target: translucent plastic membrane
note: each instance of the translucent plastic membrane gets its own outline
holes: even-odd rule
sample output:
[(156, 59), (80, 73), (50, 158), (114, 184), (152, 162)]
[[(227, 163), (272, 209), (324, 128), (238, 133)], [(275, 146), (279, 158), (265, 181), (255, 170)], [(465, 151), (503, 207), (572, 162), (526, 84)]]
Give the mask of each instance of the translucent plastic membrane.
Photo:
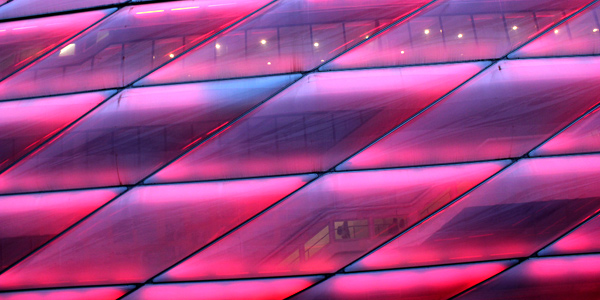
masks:
[(115, 300), (124, 295), (125, 293), (134, 288), (134, 286), (110, 286), (106, 287), (78, 288), (44, 290), (37, 290), (18, 292), (0, 292), (0, 298), (4, 300), (79, 300), (83, 299), (88, 300)]
[(399, 24), (383, 34), (341, 56), (322, 68), (327, 70), (416, 64), (500, 58), (517, 48), (569, 14), (589, 3), (589, 0), (534, 0), (526, 1), (504, 0), (440, 0), (413, 17)]
[(530, 153), (530, 155), (535, 156), (581, 153), (594, 152), (600, 152), (600, 140), (598, 136), (600, 132), (600, 109), (596, 109), (553, 138)]
[(123, 8), (96, 26), (87, 31), (60, 49), (56, 50), (30, 67), (14, 75), (0, 84), (0, 99), (6, 99), (65, 93), (125, 86), (217, 32), (264, 5), (269, 0), (252, 0), (232, 2), (228, 0), (211, 0), (207, 1), (174, 1), (162, 3), (132, 6)]
[[(87, 0), (83, 1), (79, 0), (13, 0), (5, 5), (0, 6), (0, 19), (7, 19), (30, 16), (74, 10), (80, 9), (97, 7), (125, 2), (128, 0)], [(86, 20), (77, 21), (73, 20), (70, 24), (74, 27), (80, 26), (79, 22), (86, 22)], [(8, 1), (0, 1), (0, 4), (6, 2)]]
[(600, 58), (564, 58), (558, 59), (503, 61), (487, 70), (436, 105), (398, 129), (344, 164), (341, 169), (355, 169), (443, 163), (517, 157), (522, 156), (590, 109), (600, 101)]
[(379, 299), (383, 300), (392, 299), (447, 299), (500, 272), (511, 266), (515, 262), (506, 261), (497, 262), (425, 268), (391, 271), (370, 272), (354, 274), (343, 274), (337, 275), (293, 298), (297, 300), (304, 299), (352, 300), (367, 299)]
[(230, 178), (265, 175), (297, 173), (328, 170), (390, 130), (397, 125), (440, 97), (483, 68), (486, 63), (471, 63), (434, 67), (418, 67), (412, 68), (320, 73), (307, 76), (242, 119), (226, 131), (203, 144), (149, 180), (153, 182), (166, 182), (220, 178)]
[(330, 0), (326, 1), (304, 0), (281, 0), (234, 29), (217, 37), (199, 48), (180, 58), (143, 79), (139, 84), (150, 84), (248, 76), (306, 71), (314, 68), (361, 41), (412, 11), (431, 1), (429, 0), (381, 0), (375, 1), (353, 0)]
[[(0, 271), (15, 262), (52, 238), (120, 193), (125, 188), (117, 188), (113, 189), (105, 189), (67, 192), (43, 193), (24, 195), (0, 196), (0, 217), (2, 224), (0, 231)], [(3, 299), (0, 293), (0, 298)]]
[[(108, 14), (111, 10), (102, 10), (69, 15), (2, 23), (0, 23), (0, 80), (23, 67), (28, 63), (41, 56), (71, 37), (88, 27)], [(19, 2), (22, 0), (15, 0), (14, 2)]]
[(132, 184), (137, 182), (191, 147), (193, 143), (216, 131), (247, 110), (296, 79), (297, 75), (281, 75), (283, 76), (180, 85), (132, 89), (128, 89), (113, 98), (40, 150), (24, 159), (0, 176), (0, 192), (17, 192)]
[(65, 234), (0, 276), (0, 289), (130, 283), (141, 283), (169, 267), (303, 185), (313, 177), (302, 176), (237, 181), (140, 187), (125, 194)]
[(564, 23), (510, 55), (511, 58), (552, 56), (600, 54), (600, 3), (595, 5), (583, 11), (573, 18)]
[(113, 91), (83, 94), (6, 102), (0, 102), (0, 172), (4, 169), (69, 124), (86, 113), (113, 93)]
[(596, 255), (547, 258), (532, 258), (518, 265), (495, 278), (456, 299), (461, 300), (471, 299), (475, 300), (482, 299), (540, 299), (551, 300), (574, 299), (598, 299), (600, 292), (600, 256)]
[(348, 270), (366, 270), (477, 261), (521, 257), (526, 257), (536, 252), (577, 225), (600, 209), (600, 191), (595, 183), (600, 179), (600, 156), (573, 156), (574, 157), (526, 159), (518, 162), (441, 212), (349, 267)]
[(554, 243), (548, 247), (539, 252), (540, 255), (574, 254), (581, 253), (587, 253), (600, 252), (600, 241), (598, 237), (600, 234), (600, 217), (595, 217), (564, 237)]
[(398, 170), (368, 171), (330, 174), (316, 181), (248, 224), (159, 277), (157, 281), (165, 281), (312, 274), (336, 271), (348, 264), (415, 223), (490, 176), (504, 166), (505, 162), (485, 163)]
[(310, 286), (318, 281), (322, 277), (316, 276), (311, 277), (304, 277), (269, 279), (245, 280), (194, 283), (169, 284), (151, 285), (146, 285), (139, 290), (125, 298), (125, 300), (151, 300), (174, 299), (199, 300), (236, 300), (240, 299), (259, 300), (275, 300), (284, 299)]

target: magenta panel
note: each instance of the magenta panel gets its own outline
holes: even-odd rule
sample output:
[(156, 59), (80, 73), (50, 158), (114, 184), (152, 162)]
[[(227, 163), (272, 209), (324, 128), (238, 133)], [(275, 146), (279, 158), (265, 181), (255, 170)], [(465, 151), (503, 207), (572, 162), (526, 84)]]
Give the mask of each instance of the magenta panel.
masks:
[(574, 299), (598, 299), (600, 292), (600, 255), (583, 255), (549, 258), (533, 258), (528, 260), (456, 299), (464, 300), (469, 299), (538, 299), (551, 300)]
[[(69, 15), (67, 16), (58, 16), (39, 19), (34, 19), (4, 23), (0, 23), (0, 79), (1, 79), (23, 67), (30, 62), (48, 52), (52, 49), (108, 14), (112, 10), (102, 10)], [(16, 0), (12, 3), (19, 2), (21, 0)]]
[(111, 95), (114, 91), (103, 92), (44, 98), (5, 102), (0, 102), (0, 171), (14, 162), (81, 116)]
[(147, 285), (129, 296), (124, 300), (151, 300), (174, 299), (199, 300), (236, 300), (240, 299), (257, 300), (275, 300), (284, 299), (312, 285), (322, 278), (319, 276), (314, 276), (310, 277), (301, 277), (270, 279), (243, 280), (196, 283), (167, 284), (153, 285)]
[(283, 76), (144, 88), (128, 89), (116, 96), (38, 151), (24, 159), (0, 176), (0, 192), (19, 192), (132, 184), (136, 183), (189, 148), (194, 142), (202, 139), (227, 124), (250, 108), (295, 80), (300, 75), (281, 75)]
[(435, 67), (415, 67), (411, 68), (319, 73), (309, 75), (239, 121), (226, 131), (203, 144), (150, 179), (151, 182), (167, 182), (221, 178), (236, 178), (250, 176), (299, 173), (328, 170), (390, 130), (397, 125), (440, 97), (483, 68), (487, 63), (470, 63)]
[(495, 262), (426, 268), (421, 268), (393, 271), (368, 272), (353, 274), (342, 274), (336, 275), (320, 284), (291, 299), (316, 299), (341, 300), (378, 299), (382, 300), (393, 299), (447, 299), (500, 272), (515, 263), (510, 261)]
[[(125, 2), (128, 0), (87, 0), (83, 1), (79, 0), (13, 0), (8, 3), (0, 7), (0, 19), (7, 19), (30, 16), (81, 9), (88, 8), (99, 7), (101, 6)], [(81, 25), (79, 22), (88, 22), (84, 20), (80, 21), (73, 20), (70, 24), (72, 28)], [(1, 4), (8, 1), (0, 1)]]
[(582, 225), (575, 230), (538, 253), (541, 255), (555, 255), (568, 254), (587, 253), (600, 252), (600, 241), (597, 236), (600, 236), (600, 217), (595, 217)]
[(0, 276), (0, 289), (130, 283), (142, 283), (167, 268), (303, 185), (314, 177), (311, 175), (262, 179), (138, 187), (125, 194), (65, 234)]
[(49, 240), (122, 192), (126, 188), (105, 189), (67, 192), (43, 193), (8, 196), (0, 196), (0, 219), (2, 223), (0, 230), (0, 271), (12, 264)]
[(336, 271), (425, 217), (501, 169), (507, 162), (484, 163), (408, 169), (338, 173), (327, 175), (311, 184), (253, 221), (159, 277), (157, 281), (180, 281), (185, 280), (313, 274)]
[(104, 287), (82, 288), (57, 289), (47, 290), (37, 290), (18, 292), (12, 292), (0, 293), (0, 298), (4, 300), (79, 300), (83, 299), (88, 300), (115, 300), (124, 295), (125, 293), (134, 288), (135, 287), (130, 285), (128, 286), (110, 286)]
[(590, 109), (600, 101), (600, 58), (561, 58), (559, 59), (503, 61), (487, 70), (436, 105), (342, 165), (340, 169), (355, 169), (433, 164), (519, 157), (525, 154)]
[(382, 0), (374, 1), (352, 0), (330, 0), (326, 1), (304, 0), (283, 0), (275, 3), (268, 8), (232, 30), (214, 39), (141, 80), (140, 84), (151, 84), (249, 76), (307, 71), (316, 67), (414, 10), (431, 1), (429, 0)]
[(211, 0), (207, 1), (174, 1), (162, 3), (132, 6), (122, 9), (76, 38), (60, 49), (54, 51), (30, 67), (12, 76), (0, 84), (0, 99), (7, 99), (101, 89), (125, 86), (231, 24), (265, 4), (269, 0), (254, 0), (238, 1), (232, 4), (231, 0)]
[(510, 55), (511, 58), (533, 57), (583, 55), (600, 54), (600, 4), (597, 4), (585, 10), (566, 22), (557, 27)]
[(521, 160), (461, 199), (431, 218), (349, 267), (348, 270), (367, 270), (478, 261), (529, 256), (565, 233), (600, 209), (600, 190), (594, 185), (589, 183), (600, 179), (600, 156), (589, 156), (578, 156), (529, 159)]
[(598, 136), (600, 132), (600, 109), (597, 108), (592, 112), (576, 122), (571, 126), (530, 153), (531, 156), (537, 156), (583, 153), (596, 152), (600, 152), (600, 140)]
[(486, 0), (482, 1), (464, 0), (442, 0), (435, 3), (415, 16), (397, 25), (386, 32), (336, 59), (322, 68), (329, 70), (402, 65), (501, 58), (512, 50), (523, 44), (565, 16), (588, 4), (590, 0), (534, 0), (526, 1), (504, 0)]

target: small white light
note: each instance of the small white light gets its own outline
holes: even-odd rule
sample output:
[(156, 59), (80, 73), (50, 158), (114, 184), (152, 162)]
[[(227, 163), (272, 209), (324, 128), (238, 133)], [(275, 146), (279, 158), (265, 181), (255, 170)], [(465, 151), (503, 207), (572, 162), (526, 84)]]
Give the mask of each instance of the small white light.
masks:
[(271, 62), (267, 62), (268, 65), (271, 65)]
[(264, 45), (268, 42), (267, 41), (263, 39), (263, 40), (260, 41), (261, 44)]
[(313, 47), (319, 47), (319, 43), (317, 42), (316, 41), (313, 45), (315, 46)]
[(424, 32), (427, 36), (430, 32), (430, 30), (429, 29), (425, 29)]
[(595, 32), (595, 33), (600, 31), (600, 29), (596, 28), (595, 29), (594, 27), (593, 32)]
[(402, 54), (404, 54), (406, 52), (402, 50), (401, 53)]
[(366, 38), (364, 39), (367, 39), (371, 36), (368, 35), (364, 37)]
[(517, 30), (519, 28), (517, 26), (513, 26), (512, 28), (513, 30)]
[(463, 36), (463, 34), (459, 33), (458, 36), (458, 38), (462, 38)]
[(175, 55), (171, 53), (172, 54), (169, 54), (170, 59), (171, 58), (174, 58)]
[(221, 47), (221, 45), (217, 43), (215, 46), (216, 49), (220, 49)]
[(69, 44), (60, 50), (59, 55), (60, 56), (71, 56), (75, 54), (75, 49), (76, 45), (72, 43), (73, 44)]
[(557, 30), (556, 28), (554, 31), (555, 34), (558, 34), (559, 32), (558, 28)]
[(324, 62), (324, 59), (321, 59), (321, 62)]

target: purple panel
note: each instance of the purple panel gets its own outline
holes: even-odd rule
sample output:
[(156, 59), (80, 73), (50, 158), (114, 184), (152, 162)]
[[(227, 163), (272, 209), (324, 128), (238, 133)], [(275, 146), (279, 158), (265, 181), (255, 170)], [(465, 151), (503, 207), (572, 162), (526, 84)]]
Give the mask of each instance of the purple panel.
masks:
[(557, 238), (593, 214), (600, 209), (600, 189), (595, 185), (589, 183), (600, 180), (600, 156), (573, 156), (566, 157), (527, 159), (518, 162), (446, 209), (348, 268), (350, 270), (362, 270), (442, 264), (529, 256)]
[[(13, 18), (38, 15), (73, 10), (96, 7), (126, 2), (127, 0), (58, 0), (12, 0), (11, 2), (0, 7), (0, 19), (9, 19)], [(79, 21), (74, 20), (70, 23), (72, 27), (80, 26)], [(1, 4), (7, 1), (0, 1)]]
[(314, 274), (336, 271), (420, 220), (501, 169), (507, 162), (491, 162), (475, 164), (393, 170), (337, 173), (327, 175), (303, 189), (263, 215), (159, 277), (157, 281), (179, 281), (184, 280)]
[(488, 278), (504, 270), (514, 263), (509, 261), (496, 262), (427, 268), (423, 268), (394, 271), (372, 272), (337, 275), (291, 299), (309, 299), (348, 300), (371, 299), (387, 300), (398, 299), (424, 300), (435, 299), (447, 299)]
[(197, 283), (147, 285), (124, 299), (126, 300), (152, 300), (175, 299), (198, 300), (236, 300), (240, 299), (259, 300), (275, 300), (284, 299), (312, 285), (322, 278), (318, 276), (311, 277), (300, 277), (290, 278), (268, 279), (243, 280)]
[(303, 173), (330, 169), (452, 89), (484, 67), (486, 63), (471, 63), (434, 67), (416, 67), (412, 68), (320, 73), (309, 75), (236, 123), (231, 128), (203, 144), (149, 180), (153, 182), (169, 182), (195, 179), (230, 178), (265, 175)]
[(600, 256), (596, 255), (547, 258), (532, 258), (509, 270), (499, 276), (456, 299), (464, 300), (469, 299), (477, 300), (482, 299), (537, 299), (552, 300), (575, 299), (598, 299), (600, 292)]
[(16, 292), (12, 292), (0, 293), (0, 298), (4, 300), (79, 300), (83, 299), (88, 300), (114, 300), (124, 295), (125, 293), (134, 288), (134, 286), (131, 285), (127, 286), (110, 286), (104, 287), (82, 288), (59, 289)]
[(312, 175), (235, 181), (138, 187), (127, 193), (22, 262), (0, 275), (0, 289), (130, 283), (139, 283), (147, 280), (254, 215), (306, 183)]
[(600, 109), (596, 109), (556, 136), (538, 148), (531, 152), (531, 155), (538, 156), (581, 153), (596, 152), (600, 151), (600, 139), (597, 138), (600, 133)]
[(276, 77), (268, 77), (181, 85), (128, 89), (112, 98), (108, 102), (34, 154), (27, 157), (0, 176), (0, 192), (19, 192), (132, 184), (136, 183), (189, 148), (194, 142), (203, 138), (227, 124), (250, 108), (298, 78), (299, 75), (284, 75)]
[(125, 86), (205, 39), (228, 26), (265, 4), (269, 0), (254, 0), (238, 1), (232, 4), (230, 0), (209, 0), (207, 1), (176, 1), (127, 7), (120, 10), (99, 24), (93, 27), (60, 49), (54, 51), (32, 66), (12, 76), (0, 84), (0, 99), (7, 99), (73, 92)]
[(587, 253), (600, 252), (600, 241), (597, 236), (600, 236), (600, 217), (597, 216), (579, 227), (575, 230), (543, 250), (538, 254), (543, 255), (553, 255), (568, 254)]
[(559, 59), (504, 61), (492, 67), (436, 105), (369, 148), (343, 164), (341, 169), (356, 169), (445, 163), (516, 157), (522, 156), (590, 109), (600, 100), (600, 58), (564, 58)]
[(142, 79), (141, 84), (151, 84), (247, 76), (308, 71), (348, 49), (362, 40), (425, 4), (431, 0), (381, 0), (375, 1), (353, 0), (330, 0), (326, 1), (304, 0), (283, 0), (277, 2), (261, 13), (256, 15), (236, 28), (216, 38), (165, 67)]
[(596, 4), (564, 23), (510, 55), (511, 58), (552, 56), (600, 54), (600, 4)]
[(0, 230), (0, 271), (40, 246), (73, 224), (122, 192), (125, 188), (115, 188), (113, 189), (105, 189), (67, 192), (43, 193), (24, 195), (4, 196), (0, 197), (0, 219), (2, 223)]
[(28, 63), (41, 56), (79, 32), (96, 22), (113, 10), (102, 10), (69, 15), (67, 16), (59, 16), (37, 19), (19, 21), (4, 23), (0, 23), (0, 79), (23, 67)]
[(72, 122), (83, 115), (113, 93), (114, 91), (103, 92), (24, 100), (22, 101), (0, 102), (0, 171), (14, 162)]
[(360, 46), (323, 67), (328, 70), (401, 65), (500, 58), (531, 39), (551, 25), (590, 2), (589, 0), (530, 0), (526, 1), (504, 0), (440, 0), (417, 15), (397, 25), (385, 33)]

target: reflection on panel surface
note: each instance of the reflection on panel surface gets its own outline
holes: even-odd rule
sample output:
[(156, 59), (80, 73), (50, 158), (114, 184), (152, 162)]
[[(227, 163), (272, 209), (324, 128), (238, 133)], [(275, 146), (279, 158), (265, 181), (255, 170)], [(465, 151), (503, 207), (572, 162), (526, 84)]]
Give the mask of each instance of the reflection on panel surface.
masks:
[(483, 73), (457, 90), (441, 102), (343, 164), (342, 169), (356, 169), (444, 163), (515, 157), (522, 156), (590, 109), (600, 101), (600, 58), (559, 58), (559, 59), (503, 61), (489, 68)]
[(383, 300), (392, 299), (446, 299), (506, 269), (514, 263), (509, 261), (448, 266), (391, 271), (369, 272), (353, 274), (339, 274), (314, 287), (292, 298), (297, 300), (312, 299), (344, 300), (377, 299)]
[(311, 184), (255, 220), (159, 277), (158, 281), (173, 281), (203, 279), (271, 276), (278, 275), (315, 274), (336, 271), (441, 207), (499, 170), (507, 162), (491, 162), (487, 163), (395, 170), (351, 172), (327, 175)]
[(490, 281), (461, 296), (456, 300), (479, 299), (541, 299), (550, 300), (573, 299), (598, 299), (600, 292), (600, 255), (583, 255), (581, 256), (570, 256), (550, 258), (532, 258), (516, 266)]
[(125, 300), (151, 300), (174, 299), (199, 300), (236, 300), (240, 299), (259, 300), (276, 300), (283, 299), (297, 292), (310, 286), (322, 278), (318, 276), (311, 277), (303, 277), (272, 279), (240, 280), (197, 283), (164, 284), (156, 285), (146, 285), (139, 290), (125, 298)]
[(175, 1), (163, 3), (133, 6), (121, 9), (62, 48), (58, 49), (29, 68), (14, 75), (0, 84), (0, 99), (9, 99), (125, 86), (217, 32), (265, 4), (268, 0), (253, 0), (239, 1), (231, 5), (221, 5), (227, 3), (231, 4), (231, 0), (211, 0), (209, 1)]
[(226, 131), (203, 144), (153, 177), (151, 182), (166, 182), (298, 173), (328, 170), (390, 130), (395, 126), (436, 100), (484, 67), (487, 63), (470, 63), (444, 66), (373, 70), (354, 72), (339, 72), (321, 73), (307, 76), (242, 119)]
[(108, 286), (106, 287), (78, 288), (63, 289), (41, 290), (17, 292), (12, 292), (0, 293), (0, 299), (7, 300), (79, 300), (83, 299), (88, 300), (114, 300), (124, 295), (125, 293), (134, 288), (134, 286)]
[(83, 115), (111, 95), (114, 91), (82, 94), (5, 102), (0, 102), (0, 171), (14, 162), (72, 122)]
[(19, 192), (130, 184), (134, 184), (186, 150), (196, 141), (204, 138), (296, 79), (294, 75), (191, 84), (131, 89), (116, 95), (91, 114), (69, 129), (58, 138), (28, 157), (0, 176), (0, 192)]
[(541, 255), (574, 254), (581, 253), (587, 253), (600, 252), (600, 241), (597, 236), (600, 236), (600, 217), (595, 217), (579, 227), (575, 230), (538, 253)]
[(282, 0), (277, 2), (231, 31), (217, 37), (210, 42), (180, 58), (142, 80), (140, 84), (150, 84), (248, 76), (306, 71), (310, 70), (330, 59), (405, 15), (429, 2), (431, 0), (379, 0), (375, 1), (353, 0), (332, 0), (326, 1), (304, 0)]
[(552, 56), (600, 54), (600, 4), (596, 4), (589, 8), (537, 39), (510, 55), (511, 58)]
[(104, 189), (80, 191), (47, 193), (7, 196), (0, 196), (0, 219), (2, 223), (0, 230), (0, 271), (12, 264), (49, 240), (62, 231), (118, 195), (125, 188), (114, 188), (112, 189)]
[(417, 15), (403, 22), (381, 35), (354, 49), (325, 66), (324, 69), (343, 69), (458, 61), (501, 58), (512, 50), (528, 41), (548, 27), (588, 3), (588, 0), (532, 0), (526, 1), (504, 0), (439, 0)]
[[(126, 2), (127, 0), (58, 0), (11, 0), (10, 3), (0, 6), (0, 19), (7, 19), (30, 16), (81, 9)], [(79, 26), (78, 22), (86, 22), (84, 21), (74, 21), (71, 24), (71, 26)], [(0, 1), (0, 3), (7, 2), (5, 1)]]
[(0, 23), (0, 79), (23, 67), (35, 59), (41, 56), (69, 38), (73, 36), (108, 14), (111, 10), (102, 10), (69, 15), (27, 20), (17, 21), (5, 23)]
[(62, 236), (0, 276), (0, 289), (88, 285), (97, 284), (138, 283), (147, 280), (254, 215), (306, 183), (312, 176), (311, 175), (235, 181), (141, 187), (131, 190)]
[(600, 179), (600, 156), (589, 156), (582, 156), (529, 159), (521, 160), (436, 215), (349, 267), (350, 270), (366, 270), (386, 268), (442, 264), (529, 256), (565, 233), (600, 209), (600, 191), (597, 187), (597, 183)]

